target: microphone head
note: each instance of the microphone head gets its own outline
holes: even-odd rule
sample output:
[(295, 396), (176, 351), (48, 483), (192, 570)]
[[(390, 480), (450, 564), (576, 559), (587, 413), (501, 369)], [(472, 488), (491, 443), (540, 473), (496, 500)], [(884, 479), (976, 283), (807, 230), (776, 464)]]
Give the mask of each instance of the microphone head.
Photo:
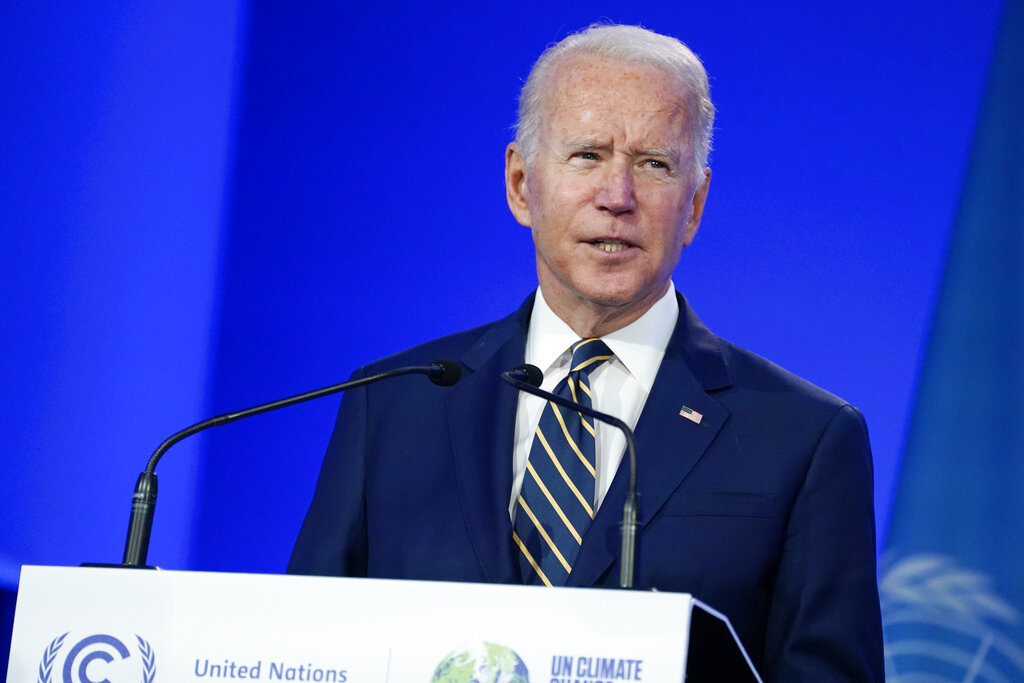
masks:
[(544, 377), (542, 371), (536, 366), (529, 364), (523, 364), (518, 366), (513, 370), (512, 375), (517, 379), (538, 388), (542, 385)]
[(432, 362), (429, 367), (428, 374), (429, 379), (435, 384), (441, 386), (450, 386), (455, 384), (461, 379), (462, 373), (461, 365), (457, 361), (449, 359), (439, 359)]

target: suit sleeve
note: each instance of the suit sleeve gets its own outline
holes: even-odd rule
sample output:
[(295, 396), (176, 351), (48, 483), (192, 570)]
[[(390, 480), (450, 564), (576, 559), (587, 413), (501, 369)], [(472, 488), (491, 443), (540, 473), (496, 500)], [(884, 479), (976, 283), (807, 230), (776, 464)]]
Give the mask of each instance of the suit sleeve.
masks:
[(768, 617), (764, 669), (767, 681), (884, 681), (881, 623), (876, 575), (873, 500), (873, 469), (866, 427), (860, 412), (846, 404), (833, 416), (816, 445), (802, 485), (792, 506)]
[[(287, 568), (288, 573), (336, 576), (367, 576), (367, 541), (364, 487), (366, 468), (368, 397), (367, 386), (345, 393), (331, 439), (321, 469), (311, 504), (301, 528)], [(359, 376), (358, 370), (352, 379)]]

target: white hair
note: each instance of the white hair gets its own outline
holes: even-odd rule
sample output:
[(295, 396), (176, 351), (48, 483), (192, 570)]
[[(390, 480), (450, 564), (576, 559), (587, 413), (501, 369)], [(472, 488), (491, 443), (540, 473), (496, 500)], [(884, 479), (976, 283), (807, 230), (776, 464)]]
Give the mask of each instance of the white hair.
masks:
[(531, 163), (538, 146), (542, 117), (542, 107), (553, 65), (562, 57), (572, 54), (589, 54), (631, 64), (642, 64), (662, 69), (676, 77), (686, 86), (687, 124), (698, 182), (702, 182), (710, 149), (715, 110), (710, 98), (708, 77), (701, 61), (685, 44), (675, 38), (656, 33), (639, 26), (594, 24), (583, 30), (570, 35), (545, 50), (534, 64), (520, 94), (515, 137), (527, 166)]

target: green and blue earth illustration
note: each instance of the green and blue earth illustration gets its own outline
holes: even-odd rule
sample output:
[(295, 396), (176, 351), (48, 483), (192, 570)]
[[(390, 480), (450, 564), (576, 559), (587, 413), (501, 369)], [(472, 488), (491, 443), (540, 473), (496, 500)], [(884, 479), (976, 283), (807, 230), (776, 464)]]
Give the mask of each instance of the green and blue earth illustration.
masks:
[(529, 683), (527, 667), (520, 657), (510, 648), (485, 642), (480, 645), (451, 652), (438, 664), (430, 683)]

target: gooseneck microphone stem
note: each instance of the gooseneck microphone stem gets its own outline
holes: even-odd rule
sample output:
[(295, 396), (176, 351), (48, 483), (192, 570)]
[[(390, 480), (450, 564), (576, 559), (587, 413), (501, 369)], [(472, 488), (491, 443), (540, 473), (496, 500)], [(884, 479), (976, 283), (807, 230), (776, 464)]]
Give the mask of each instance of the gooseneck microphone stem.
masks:
[(197, 423), (174, 434), (161, 443), (149, 460), (146, 468), (139, 476), (134, 493), (128, 532), (122, 565), (129, 567), (145, 567), (156, 501), (157, 489), (156, 465), (169, 448), (183, 439), (212, 427), (224, 425), (235, 421), (376, 382), (383, 379), (410, 374), (424, 374), (434, 383), (443, 386), (455, 384), (461, 378), (461, 366), (454, 360), (437, 360), (426, 366), (414, 366), (398, 368), (373, 375), (340, 383), (238, 411), (213, 417)]
[(620, 419), (545, 390), (539, 388), (543, 380), (543, 373), (533, 365), (523, 365), (501, 375), (504, 380), (517, 389), (553, 402), (571, 410), (577, 411), (614, 426), (625, 434), (629, 459), (629, 475), (628, 488), (624, 503), (620, 531), (620, 588), (631, 589), (635, 584), (637, 509), (636, 480), (637, 459), (635, 441), (632, 431), (628, 425)]

